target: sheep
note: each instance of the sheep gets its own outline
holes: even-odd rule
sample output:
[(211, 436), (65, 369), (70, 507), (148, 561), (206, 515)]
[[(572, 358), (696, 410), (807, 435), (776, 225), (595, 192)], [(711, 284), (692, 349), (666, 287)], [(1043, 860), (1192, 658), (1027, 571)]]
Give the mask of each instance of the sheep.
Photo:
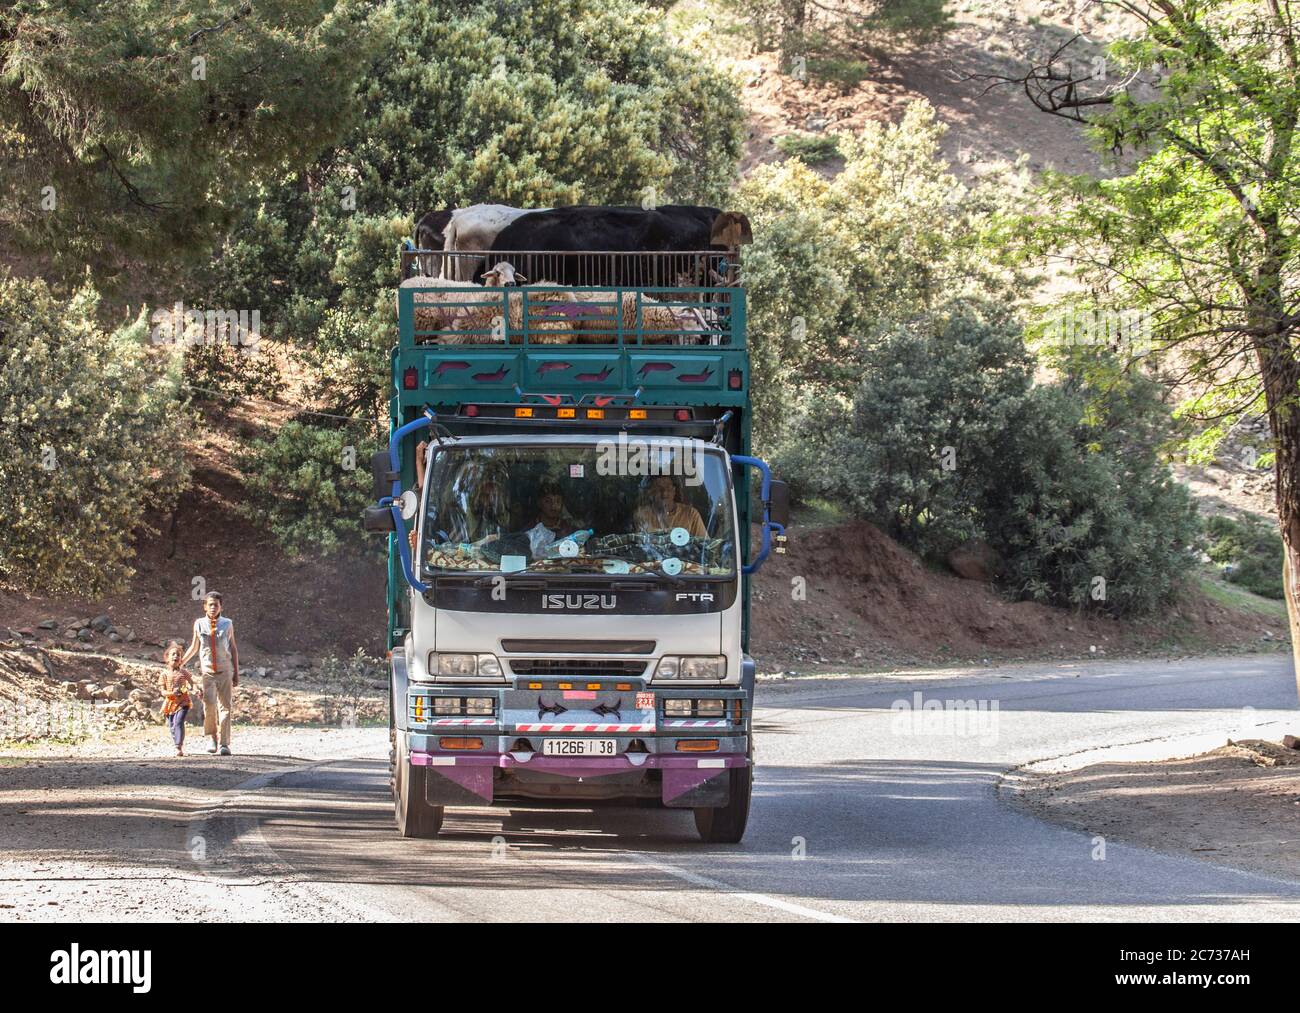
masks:
[[(642, 341), (648, 344), (677, 343), (692, 343), (701, 336), (682, 332), (705, 331), (709, 329), (697, 310), (666, 305), (642, 293), (640, 297), (640, 323), (643, 334)], [(619, 293), (605, 291), (579, 293), (578, 304), (604, 304), (582, 306), (576, 324), (579, 341), (585, 343), (611, 343), (617, 341), (619, 324), (613, 304)], [(625, 341), (635, 342), (639, 299), (636, 292), (625, 291), (620, 294), (621, 322)]]
[[(562, 307), (546, 307), (546, 303), (572, 304), (575, 300), (571, 291), (555, 290), (553, 281), (542, 281), (522, 286), (531, 290), (527, 298), (529, 311), (527, 323), (530, 342), (537, 344), (567, 344), (573, 342), (575, 335), (571, 312)], [(501, 316), (501, 302), (495, 297), (492, 302), (466, 309), (457, 322), (458, 330), (495, 331)], [(483, 275), (485, 287), (517, 287), (528, 279), (507, 262), (501, 261)], [(524, 326), (524, 296), (519, 293), (508, 293), (506, 299), (512, 344), (521, 343)], [(483, 334), (469, 339), (476, 342), (482, 340)]]
[(454, 332), (464, 329), (458, 325), (467, 313), (499, 306), (499, 300), (486, 293), (481, 297), (471, 292), (436, 291), (449, 288), (467, 288), (466, 283), (449, 279), (415, 276), (402, 282), (400, 287), (421, 289), (412, 296), (415, 304), (414, 323), (418, 343), (464, 343), (476, 341), (475, 335), (461, 336)]

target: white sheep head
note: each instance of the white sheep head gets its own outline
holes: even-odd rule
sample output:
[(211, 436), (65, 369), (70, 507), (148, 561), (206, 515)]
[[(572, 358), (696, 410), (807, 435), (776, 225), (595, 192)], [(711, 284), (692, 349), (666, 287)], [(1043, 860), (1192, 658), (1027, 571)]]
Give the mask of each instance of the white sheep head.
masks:
[(501, 261), (483, 274), (483, 285), (496, 287), (507, 286), (516, 286), (527, 282), (527, 278), (523, 274), (518, 272), (510, 262)]

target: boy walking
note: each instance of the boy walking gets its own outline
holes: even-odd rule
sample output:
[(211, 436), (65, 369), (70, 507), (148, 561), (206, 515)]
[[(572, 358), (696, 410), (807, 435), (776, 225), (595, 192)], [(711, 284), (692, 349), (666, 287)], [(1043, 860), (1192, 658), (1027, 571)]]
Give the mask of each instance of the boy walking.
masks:
[(204, 599), (204, 615), (194, 622), (192, 640), (181, 663), (185, 664), (197, 654), (200, 658), (204, 707), (204, 733), (212, 739), (207, 752), (229, 756), (233, 688), (239, 684), (237, 647), (232, 620), (222, 615), (222, 596), (216, 592), (209, 592)]

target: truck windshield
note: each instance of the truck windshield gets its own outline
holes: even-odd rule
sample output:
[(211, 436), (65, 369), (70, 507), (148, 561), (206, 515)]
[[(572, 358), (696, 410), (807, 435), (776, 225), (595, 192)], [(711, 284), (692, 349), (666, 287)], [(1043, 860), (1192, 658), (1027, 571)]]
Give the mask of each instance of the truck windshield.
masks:
[(429, 472), (426, 510), (421, 527), (423, 573), (430, 576), (453, 571), (553, 573), (662, 574), (678, 578), (731, 576), (735, 571), (735, 544), (730, 487), (723, 456), (690, 442), (628, 440), (624, 438), (586, 446), (505, 447), (451, 447), (438, 450)]

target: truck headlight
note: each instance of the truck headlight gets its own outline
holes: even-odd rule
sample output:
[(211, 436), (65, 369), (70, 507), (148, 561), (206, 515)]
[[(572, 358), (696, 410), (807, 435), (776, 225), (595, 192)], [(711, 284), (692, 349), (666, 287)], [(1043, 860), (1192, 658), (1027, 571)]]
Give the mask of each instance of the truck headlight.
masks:
[(502, 679), (502, 666), (494, 654), (430, 653), (428, 670), (440, 679), (469, 678)]
[(669, 656), (661, 659), (656, 669), (655, 678), (706, 681), (720, 681), (725, 678), (727, 669), (725, 656), (693, 656), (677, 657)]
[(436, 673), (439, 677), (473, 676), (477, 675), (477, 657), (472, 654), (437, 653), (430, 658), (430, 670)]

